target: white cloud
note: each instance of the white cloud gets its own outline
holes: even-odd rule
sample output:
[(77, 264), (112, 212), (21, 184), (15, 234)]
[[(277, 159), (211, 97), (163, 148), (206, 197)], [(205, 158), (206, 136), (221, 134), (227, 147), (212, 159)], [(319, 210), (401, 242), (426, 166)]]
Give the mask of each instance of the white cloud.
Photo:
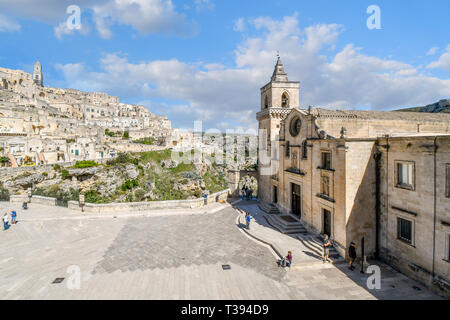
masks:
[[(184, 14), (177, 11), (171, 0), (79, 0), (75, 3), (81, 8), (82, 20), (84, 14), (88, 11), (92, 11), (94, 21), (100, 36), (104, 38), (110, 38), (112, 35), (111, 27), (115, 25), (127, 25), (138, 31), (143, 35), (154, 34), (159, 34), (183, 36), (189, 36), (198, 33), (198, 26), (194, 21), (189, 21)], [(55, 25), (55, 36), (61, 36), (64, 34), (68, 34), (68, 30), (60, 23), (70, 16), (66, 13), (67, 7), (74, 4), (73, 0), (17, 0), (13, 1), (7, 0), (0, 0), (0, 10), (7, 12), (14, 16)], [(209, 7), (213, 4), (208, 1), (204, 0), (197, 4), (202, 7)]]
[(418, 67), (391, 59), (383, 59), (365, 54), (362, 49), (348, 43), (338, 53), (334, 51), (344, 27), (334, 24), (318, 24), (300, 30), (296, 15), (278, 21), (268, 18), (259, 18), (249, 21), (248, 25), (260, 31), (258, 36), (244, 39), (235, 50), (235, 67), (226, 67), (218, 63), (188, 63), (176, 59), (151, 61), (136, 63), (119, 54), (106, 54), (100, 61), (101, 69), (94, 72), (86, 69), (82, 64), (59, 65), (69, 86), (85, 90), (106, 91), (127, 100), (137, 96), (152, 101), (165, 100), (169, 106), (154, 106), (162, 114), (167, 114), (176, 126), (191, 127), (194, 120), (199, 119), (206, 121), (204, 128), (221, 126), (221, 128), (242, 126), (256, 128), (255, 113), (260, 110), (259, 89), (270, 80), (276, 59), (276, 52), (279, 51), (290, 80), (299, 80), (301, 84), (301, 107), (310, 105), (337, 108), (348, 108), (365, 107), (371, 109), (385, 110), (406, 106), (424, 105), (450, 95), (450, 80), (441, 79), (421, 73)]
[(241, 32), (245, 31), (245, 22), (244, 17), (243, 19), (242, 17), (237, 20), (236, 21), (233, 28), (234, 31)]
[(435, 55), (439, 49), (439, 47), (432, 47), (427, 53), (426, 55), (429, 56)]
[(88, 24), (84, 22), (83, 24), (82, 22), (80, 29), (69, 28), (67, 24), (67, 21), (63, 22), (62, 22), (54, 28), (54, 33), (56, 37), (60, 40), (62, 39), (63, 35), (72, 35), (76, 32), (80, 32), (82, 35), (86, 35), (90, 32), (90, 28)]
[(215, 6), (213, 2), (210, 0), (194, 0), (194, 3), (197, 11), (208, 10), (213, 10)]
[(443, 69), (447, 70), (450, 70), (450, 45), (448, 45), (445, 53), (441, 55), (441, 56), (438, 60), (431, 63), (426, 67), (430, 69), (437, 68)]
[(20, 31), (21, 29), (21, 25), (16, 21), (12, 18), (0, 13), (0, 32), (13, 32)]

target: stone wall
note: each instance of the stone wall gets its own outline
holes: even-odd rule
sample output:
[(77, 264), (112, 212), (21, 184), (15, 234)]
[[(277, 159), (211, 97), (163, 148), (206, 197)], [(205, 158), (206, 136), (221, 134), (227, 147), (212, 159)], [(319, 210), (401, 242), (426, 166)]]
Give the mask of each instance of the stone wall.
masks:
[[(98, 204), (86, 203), (84, 206), (83, 211), (87, 213), (100, 213), (120, 211), (130, 211), (130, 213), (138, 211), (145, 211), (159, 209), (184, 209), (182, 208), (190, 209), (203, 207), (205, 204), (205, 198), (197, 198), (199, 199), (162, 201), (139, 202), (131, 203), (118, 203)], [(207, 199), (208, 204), (227, 200), (230, 192), (230, 190), (229, 189), (209, 195)], [(56, 198), (51, 198), (39, 196), (32, 196), (31, 203), (53, 206), (56, 206)], [(10, 203), (17, 203), (28, 202), (28, 197), (24, 195), (14, 195), (10, 197)], [(78, 201), (69, 201), (68, 204), (69, 209), (82, 212)]]
[[(426, 137), (381, 139), (379, 150), (381, 154), (381, 197), (380, 250), (381, 258), (397, 269), (429, 286), (439, 293), (450, 297), (450, 265), (449, 261), (450, 221), (450, 197), (446, 196), (446, 181), (447, 177), (446, 166), (450, 161), (450, 136), (441, 137)], [(414, 165), (413, 174), (413, 187), (409, 189), (398, 185), (396, 167), (398, 161), (408, 161)], [(410, 243), (398, 238), (398, 218), (410, 221), (412, 225), (412, 239)]]

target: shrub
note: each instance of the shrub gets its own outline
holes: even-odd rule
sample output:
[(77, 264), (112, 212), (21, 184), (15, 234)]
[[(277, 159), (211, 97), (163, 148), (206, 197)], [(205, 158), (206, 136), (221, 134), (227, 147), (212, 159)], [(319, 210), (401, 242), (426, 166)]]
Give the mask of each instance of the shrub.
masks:
[(123, 135), (123, 139), (125, 140), (129, 139), (129, 132), (128, 131), (124, 131)]
[(105, 201), (98, 192), (99, 191), (93, 190), (89, 190), (84, 193), (85, 197), (85, 202), (88, 203), (104, 203)]
[(107, 161), (106, 164), (111, 166), (123, 164), (131, 164), (138, 165), (139, 161), (139, 159), (133, 157), (131, 154), (127, 153), (121, 153), (115, 158)]
[(61, 174), (61, 178), (64, 180), (68, 178), (69, 174), (68, 170), (64, 169), (65, 170), (62, 170)]
[(99, 164), (94, 161), (88, 160), (85, 160), (81, 161), (77, 161), (75, 165), (72, 167), (77, 168), (87, 168), (99, 166)]
[(53, 168), (55, 171), (59, 171), (61, 168), (62, 167), (58, 164), (55, 164), (53, 167)]
[(193, 164), (189, 164), (181, 163), (175, 168), (169, 169), (171, 172), (176, 173), (191, 171), (193, 171), (195, 170), (195, 166)]
[(171, 158), (172, 156), (172, 152), (169, 150), (165, 150), (161, 151), (153, 151), (141, 153), (140, 156), (142, 162), (148, 162), (151, 160), (160, 163), (164, 160), (167, 160)]
[(134, 140), (133, 143), (148, 145), (154, 145), (155, 143), (155, 139), (150, 137), (145, 137), (147, 138), (137, 139), (139, 140)]
[(130, 190), (134, 188), (135, 187), (139, 186), (139, 181), (135, 179), (131, 179), (133, 180), (128, 180), (124, 182), (121, 186), (121, 190), (124, 191)]
[(144, 189), (140, 188), (138, 189), (134, 192), (134, 194), (136, 201), (141, 201), (144, 197), (146, 193), (146, 191)]
[(48, 173), (47, 172), (43, 172), (42, 174), (44, 177), (48, 177)]

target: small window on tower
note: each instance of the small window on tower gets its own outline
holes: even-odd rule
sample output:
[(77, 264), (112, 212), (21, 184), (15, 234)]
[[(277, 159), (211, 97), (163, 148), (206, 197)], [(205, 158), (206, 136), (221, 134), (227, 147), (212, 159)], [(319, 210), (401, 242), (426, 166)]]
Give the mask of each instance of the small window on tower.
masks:
[(268, 98), (269, 97), (265, 96), (264, 107), (267, 108), (269, 107)]
[(285, 93), (287, 92), (283, 93), (282, 98), (282, 107), (284, 108), (288, 108), (289, 106), (289, 99), (287, 93)]

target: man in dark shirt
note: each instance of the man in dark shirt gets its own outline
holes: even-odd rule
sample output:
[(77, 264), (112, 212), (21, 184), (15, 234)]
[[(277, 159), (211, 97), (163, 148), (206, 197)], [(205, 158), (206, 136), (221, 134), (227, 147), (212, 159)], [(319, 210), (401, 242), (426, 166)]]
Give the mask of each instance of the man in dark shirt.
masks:
[(349, 264), (349, 269), (353, 271), (354, 269), (354, 268), (353, 264), (357, 256), (356, 249), (356, 244), (353, 242), (350, 243), (349, 252), (349, 257), (350, 261)]

